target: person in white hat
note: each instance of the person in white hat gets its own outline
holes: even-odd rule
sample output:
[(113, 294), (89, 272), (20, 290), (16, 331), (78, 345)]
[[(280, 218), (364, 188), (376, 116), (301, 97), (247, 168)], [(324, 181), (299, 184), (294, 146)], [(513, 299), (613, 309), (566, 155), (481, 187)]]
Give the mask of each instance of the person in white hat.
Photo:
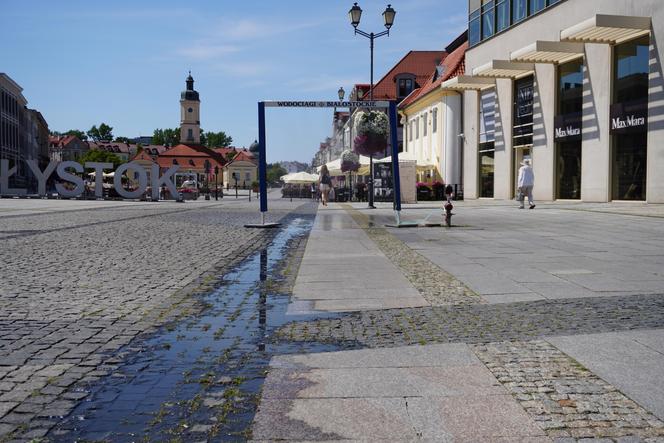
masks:
[(536, 206), (533, 199), (532, 192), (534, 185), (534, 175), (529, 158), (524, 160), (521, 164), (522, 165), (518, 173), (518, 186), (520, 193), (520, 204), (519, 209), (524, 209), (524, 202), (526, 195), (529, 203), (529, 209), (534, 209)]

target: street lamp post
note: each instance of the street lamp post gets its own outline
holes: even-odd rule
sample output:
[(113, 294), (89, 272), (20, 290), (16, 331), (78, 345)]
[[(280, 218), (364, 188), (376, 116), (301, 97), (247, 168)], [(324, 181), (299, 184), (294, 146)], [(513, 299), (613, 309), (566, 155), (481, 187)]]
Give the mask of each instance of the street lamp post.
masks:
[[(386, 30), (378, 33), (368, 33), (359, 29), (358, 28), (363, 10), (355, 2), (353, 6), (349, 11), (349, 16), (351, 24), (354, 28), (355, 35), (358, 34), (370, 40), (370, 79), (369, 100), (373, 102), (373, 89), (374, 85), (373, 78), (374, 56), (374, 39), (384, 36), (389, 36), (390, 29), (393, 25), (396, 12), (389, 3), (383, 14), (384, 24)], [(370, 158), (369, 198), (369, 208), (375, 208), (374, 204), (373, 185), (373, 154)]]

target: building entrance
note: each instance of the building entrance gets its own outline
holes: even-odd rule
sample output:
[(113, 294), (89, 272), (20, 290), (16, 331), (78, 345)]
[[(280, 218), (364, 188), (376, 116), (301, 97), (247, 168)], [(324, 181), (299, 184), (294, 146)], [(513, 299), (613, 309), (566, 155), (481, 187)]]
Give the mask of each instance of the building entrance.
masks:
[(581, 141), (572, 141), (570, 142), (562, 142), (557, 144), (557, 199), (581, 199)]
[(612, 164), (612, 200), (640, 200), (642, 201), (646, 199), (646, 176), (647, 154), (647, 132), (639, 132), (641, 133), (616, 135), (614, 139), (614, 146)]

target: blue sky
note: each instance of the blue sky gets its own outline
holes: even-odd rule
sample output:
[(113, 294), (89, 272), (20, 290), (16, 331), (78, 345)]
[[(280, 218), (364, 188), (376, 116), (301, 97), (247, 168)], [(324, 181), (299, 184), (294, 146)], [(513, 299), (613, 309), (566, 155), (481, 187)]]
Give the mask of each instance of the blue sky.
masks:
[[(257, 136), (256, 102), (267, 99), (336, 99), (339, 85), (349, 92), (354, 83), (369, 82), (369, 41), (353, 34), (347, 15), (352, 1), (324, 0), (269, 0), (105, 1), (26, 0), (3, 3), (0, 18), (0, 72), (5, 72), (23, 87), (28, 106), (42, 111), (52, 130), (86, 129), (103, 121), (114, 127), (114, 136), (151, 135), (155, 128), (179, 126), (179, 96), (190, 68), (201, 97), (201, 125), (205, 130), (224, 131), (232, 136), (236, 146), (248, 146)], [(376, 40), (374, 77), (378, 79), (409, 50), (442, 49), (466, 27), (466, 2), (459, 0), (395, 0), (396, 20), (390, 36)], [(331, 110), (267, 110), (268, 161), (291, 160), (310, 161), (319, 144), (331, 131)], [(383, 31), (381, 14), (387, 2), (366, 0), (359, 3), (364, 11), (360, 28), (369, 32)]]

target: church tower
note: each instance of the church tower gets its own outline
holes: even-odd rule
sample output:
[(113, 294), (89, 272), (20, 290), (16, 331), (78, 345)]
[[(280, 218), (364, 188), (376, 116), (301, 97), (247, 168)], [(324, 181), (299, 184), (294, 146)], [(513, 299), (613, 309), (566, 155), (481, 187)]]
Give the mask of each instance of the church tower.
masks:
[(194, 80), (189, 71), (189, 75), (186, 80), (186, 90), (181, 93), (181, 98), (180, 102), (181, 108), (180, 142), (184, 144), (200, 144), (200, 101), (198, 92), (194, 90)]

